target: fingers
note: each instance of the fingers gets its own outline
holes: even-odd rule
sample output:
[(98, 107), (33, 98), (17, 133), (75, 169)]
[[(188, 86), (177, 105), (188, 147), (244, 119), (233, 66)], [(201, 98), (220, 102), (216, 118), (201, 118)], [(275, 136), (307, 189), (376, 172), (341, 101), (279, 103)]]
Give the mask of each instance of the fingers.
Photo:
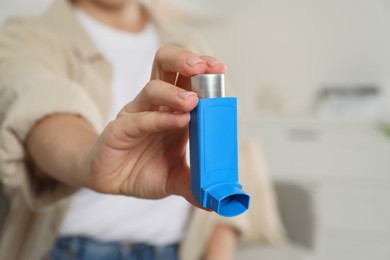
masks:
[(188, 202), (197, 207), (200, 208), (210, 211), (210, 210), (203, 207), (202, 206), (202, 205), (197, 202), (192, 192), (191, 191), (190, 168), (186, 165), (181, 165), (175, 172), (175, 170), (171, 172), (171, 175), (166, 184), (165, 191), (166, 194), (170, 195), (175, 194), (173, 195), (178, 195), (184, 197)]
[[(169, 130), (177, 129), (186, 127), (190, 120), (190, 113), (174, 113), (166, 112), (154, 111), (152, 112), (130, 113), (124, 116), (113, 121), (108, 125), (107, 130), (110, 136), (116, 140), (116, 143), (122, 143), (128, 145), (128, 141), (134, 140), (137, 138), (146, 136), (151, 134)], [(125, 146), (120, 148), (126, 148)]]
[(152, 77), (154, 76), (155, 79), (162, 79), (161, 76), (164, 76), (160, 73), (175, 73), (177, 72), (185, 77), (189, 77), (194, 75), (199, 74), (205, 73), (207, 66), (204, 60), (203, 60), (198, 56), (191, 52), (177, 47), (172, 45), (167, 45), (162, 47), (157, 51), (153, 67)]
[(221, 74), (225, 73), (226, 69), (226, 65), (222, 61), (215, 58), (211, 56), (200, 56), (202, 60), (204, 60), (206, 63), (207, 67), (205, 73), (208, 74)]
[[(189, 86), (189, 77), (195, 75), (205, 73), (214, 73), (216, 74), (225, 72), (226, 66), (223, 62), (211, 56), (198, 56), (189, 51), (170, 45), (160, 48), (156, 55), (153, 74), (156, 79), (149, 82), (135, 99), (124, 107), (117, 117), (120, 118), (126, 116), (130, 113), (147, 112), (164, 112), (170, 119), (166, 122), (171, 122), (172, 118), (180, 118), (179, 113), (188, 113), (196, 107), (198, 100), (197, 96), (194, 92), (183, 90), (183, 86)], [(152, 132), (171, 127), (177, 123), (180, 125), (180, 120), (170, 126), (166, 125), (162, 125), (162, 122), (158, 122), (153, 126), (149, 125), (145, 125), (140, 128), (139, 131)], [(177, 81), (178, 87), (172, 85), (176, 78), (178, 72), (180, 75)], [(167, 82), (162, 78), (172, 76), (172, 82)], [(190, 87), (184, 87), (186, 90)], [(148, 117), (152, 117), (148, 113)]]
[[(206, 71), (205, 69), (204, 74), (221, 74), (225, 73), (226, 69), (226, 65), (221, 61), (211, 56), (198, 56), (205, 62), (206, 66)], [(190, 82), (190, 78), (179, 75), (179, 77), (176, 85), (186, 89), (191, 89)]]
[(156, 54), (152, 72), (152, 79), (159, 79), (174, 84), (176, 80), (177, 72), (179, 75), (177, 86), (188, 90), (190, 89), (189, 78), (192, 76), (200, 74), (217, 74), (224, 73), (226, 69), (226, 65), (222, 61), (210, 56), (199, 56), (189, 51), (171, 45), (167, 45), (160, 48)]
[(164, 107), (168, 107), (167, 111), (189, 112), (194, 109), (197, 104), (198, 100), (196, 93), (184, 90), (180, 88), (160, 80), (152, 80), (143, 89), (133, 101), (126, 105), (118, 116), (120, 118), (123, 114), (130, 113), (159, 110), (156, 108)]

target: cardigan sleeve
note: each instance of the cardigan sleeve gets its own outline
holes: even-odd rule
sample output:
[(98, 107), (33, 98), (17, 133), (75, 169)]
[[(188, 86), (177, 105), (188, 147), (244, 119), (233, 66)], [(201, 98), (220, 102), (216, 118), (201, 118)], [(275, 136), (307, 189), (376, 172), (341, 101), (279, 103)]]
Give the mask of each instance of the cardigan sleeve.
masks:
[(67, 77), (66, 52), (62, 46), (42, 33), (32, 25), (15, 21), (8, 23), (1, 29), (0, 36), (0, 178), (6, 193), (21, 192), (31, 209), (38, 209), (45, 205), (55, 202), (75, 191), (67, 185), (54, 182), (48, 187), (42, 187), (34, 176), (33, 171), (39, 170), (28, 158), (24, 144), (26, 137), (31, 129), (38, 121), (47, 116), (58, 113), (68, 113), (78, 115), (90, 123), (97, 131), (101, 128), (102, 122), (98, 107), (83, 88), (78, 84)]

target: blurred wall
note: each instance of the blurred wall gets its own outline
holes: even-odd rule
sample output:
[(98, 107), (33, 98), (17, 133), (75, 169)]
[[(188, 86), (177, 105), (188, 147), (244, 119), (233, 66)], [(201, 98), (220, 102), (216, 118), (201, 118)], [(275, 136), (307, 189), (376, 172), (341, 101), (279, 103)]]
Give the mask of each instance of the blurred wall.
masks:
[[(258, 117), (262, 100), (271, 97), (279, 106), (282, 114), (295, 115), (309, 114), (315, 98), (315, 94), (321, 86), (335, 84), (375, 84), (383, 88), (387, 98), (386, 107), (386, 116), (390, 118), (390, 0), (293, 0), (245, 0), (237, 1), (227, 0), (223, 1), (219, 0), (212, 1), (202, 0), (196, 1), (160, 0), (161, 3), (169, 3), (201, 18), (189, 21), (207, 40), (215, 50), (217, 55), (228, 64), (228, 77), (241, 101), (242, 114), (250, 119)], [(51, 0), (0, 0), (0, 21), (10, 14), (39, 13)]]
[(35, 14), (41, 12), (47, 5), (52, 0), (32, 0), (34, 1), (28, 0), (0, 0), (0, 22), (4, 20), (7, 17), (11, 15), (24, 15)]
[(217, 52), (228, 64), (228, 75), (242, 100), (241, 104), (245, 113), (251, 118), (256, 117), (262, 93), (269, 92), (283, 103), (286, 114), (297, 114), (308, 113), (316, 92), (322, 86), (332, 84), (376, 84), (384, 89), (387, 100), (386, 114), (390, 119), (390, 0), (293, 0), (242, 0), (235, 2), (234, 13), (222, 23), (202, 27), (201, 31)]

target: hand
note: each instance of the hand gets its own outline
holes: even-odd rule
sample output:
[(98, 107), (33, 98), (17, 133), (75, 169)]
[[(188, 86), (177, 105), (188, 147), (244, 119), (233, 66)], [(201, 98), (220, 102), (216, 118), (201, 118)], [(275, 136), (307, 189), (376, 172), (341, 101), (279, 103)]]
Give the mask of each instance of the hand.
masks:
[(140, 198), (158, 199), (173, 194), (181, 195), (191, 203), (196, 204), (190, 190), (190, 170), (186, 162), (185, 150), (188, 139), (188, 125), (190, 118), (189, 112), (196, 107), (198, 99), (195, 93), (189, 91), (190, 87), (189, 77), (199, 74), (210, 73), (224, 73), (225, 65), (211, 56), (198, 56), (188, 51), (172, 46), (166, 46), (159, 49), (156, 55), (152, 71), (151, 81), (144, 88), (135, 99), (124, 107), (115, 120), (108, 125), (98, 139), (87, 158), (85, 181), (86, 186), (103, 193), (123, 194)]

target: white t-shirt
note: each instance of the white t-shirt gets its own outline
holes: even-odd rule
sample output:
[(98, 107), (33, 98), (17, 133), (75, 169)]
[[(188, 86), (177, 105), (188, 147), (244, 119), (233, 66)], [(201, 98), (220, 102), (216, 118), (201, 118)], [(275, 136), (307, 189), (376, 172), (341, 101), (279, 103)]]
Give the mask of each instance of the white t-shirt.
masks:
[[(82, 189), (75, 194), (68, 211), (60, 228), (60, 236), (72, 236), (77, 235), (86, 236), (101, 241), (123, 241), (133, 243), (145, 242), (154, 245), (164, 245), (181, 241), (189, 215), (190, 204), (181, 197), (173, 196), (158, 200), (147, 200), (124, 196), (100, 194), (87, 189)], [(113, 71), (114, 105), (110, 119), (114, 119), (121, 108), (136, 96), (149, 80), (154, 56), (160, 44), (159, 36), (153, 24), (149, 23), (141, 32), (132, 34), (114, 29), (95, 20), (80, 9), (75, 9), (75, 14), (80, 22), (107, 60), (112, 64)]]

